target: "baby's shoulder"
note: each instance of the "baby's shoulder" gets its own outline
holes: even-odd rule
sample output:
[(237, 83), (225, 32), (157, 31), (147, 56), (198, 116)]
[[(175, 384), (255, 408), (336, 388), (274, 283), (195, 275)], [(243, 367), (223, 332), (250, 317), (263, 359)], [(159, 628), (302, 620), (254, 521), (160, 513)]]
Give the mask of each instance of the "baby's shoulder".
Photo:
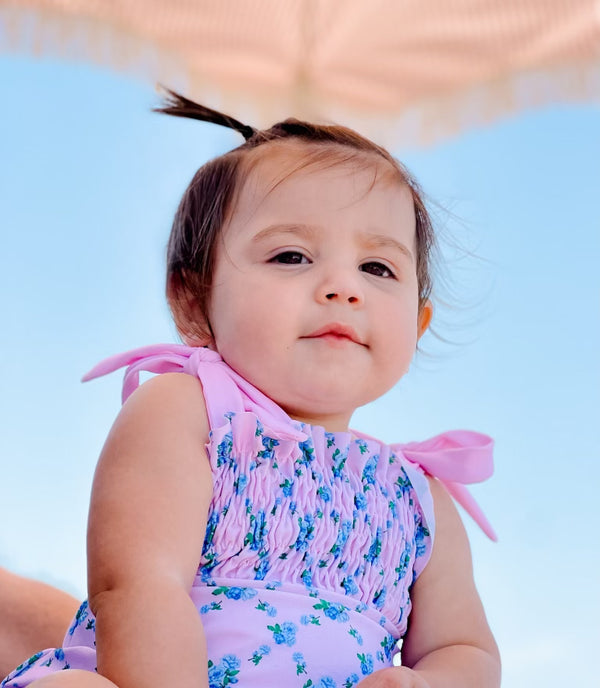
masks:
[(200, 380), (195, 376), (177, 373), (166, 373), (150, 378), (138, 387), (129, 397), (122, 407), (120, 415), (121, 422), (142, 423), (146, 433), (170, 429), (181, 431), (188, 427), (195, 432), (200, 432), (204, 438), (208, 433), (209, 424), (207, 419), (206, 404)]
[(197, 376), (175, 372), (168, 372), (158, 375), (154, 375), (140, 385), (130, 396), (124, 404), (129, 404), (132, 400), (138, 403), (149, 403), (156, 399), (166, 401), (175, 405), (182, 405), (194, 400), (199, 403), (205, 404), (201, 381)]

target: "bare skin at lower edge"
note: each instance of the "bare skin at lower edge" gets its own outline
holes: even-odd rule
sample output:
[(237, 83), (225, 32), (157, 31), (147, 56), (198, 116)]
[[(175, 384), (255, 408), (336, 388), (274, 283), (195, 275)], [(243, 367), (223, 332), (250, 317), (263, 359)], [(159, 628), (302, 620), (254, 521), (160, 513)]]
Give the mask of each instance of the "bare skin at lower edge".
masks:
[(30, 686), (35, 686), (35, 688), (118, 688), (112, 681), (99, 674), (87, 671), (74, 669), (70, 669), (57, 673), (48, 675), (33, 682)]
[(62, 645), (64, 636), (78, 607), (79, 603), (75, 598), (65, 592), (46, 584), (17, 575), (0, 567), (0, 677), (4, 677), (18, 665), (36, 652), (49, 647), (58, 647)]

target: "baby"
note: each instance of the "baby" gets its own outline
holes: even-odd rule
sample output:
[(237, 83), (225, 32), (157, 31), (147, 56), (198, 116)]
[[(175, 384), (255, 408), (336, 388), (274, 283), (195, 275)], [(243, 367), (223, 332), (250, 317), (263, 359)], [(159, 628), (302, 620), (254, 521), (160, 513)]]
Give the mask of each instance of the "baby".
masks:
[[(420, 338), (432, 320), (430, 257), (435, 235), (418, 184), (388, 152), (350, 129), (289, 119), (261, 132), (171, 92), (162, 112), (214, 122), (240, 131), (246, 143), (200, 167), (181, 200), (168, 245), (167, 296), (183, 344), (151, 346), (108, 359), (93, 370), (88, 379), (127, 365), (123, 407), (102, 450), (93, 485), (88, 532), (88, 599), (80, 608), (60, 648), (39, 652), (4, 679), (3, 688), (77, 685), (86, 688), (140, 688), (171, 684), (179, 688), (256, 687), (340, 688), (390, 686), (401, 688), (493, 688), (500, 685), (500, 658), (473, 581), (469, 544), (449, 492), (471, 512), (490, 536), (492, 531), (461, 483), (485, 479), (491, 472), (491, 439), (468, 431), (449, 432), (422, 443), (388, 445), (349, 428), (353, 411), (386, 393), (406, 374)], [(141, 369), (159, 374), (137, 387)]]

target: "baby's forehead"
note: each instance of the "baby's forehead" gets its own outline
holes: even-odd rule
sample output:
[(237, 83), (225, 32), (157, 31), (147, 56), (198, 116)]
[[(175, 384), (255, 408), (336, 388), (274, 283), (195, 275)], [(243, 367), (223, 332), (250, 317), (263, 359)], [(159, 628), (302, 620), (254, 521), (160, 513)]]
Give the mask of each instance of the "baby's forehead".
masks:
[(374, 225), (381, 214), (378, 209), (388, 209), (397, 222), (410, 228), (414, 237), (415, 206), (410, 184), (400, 169), (395, 167), (382, 156), (338, 144), (312, 145), (286, 141), (261, 145), (262, 155), (252, 151), (252, 159), (239, 170), (239, 181), (223, 231), (237, 230), (247, 231), (261, 223), (276, 225), (280, 223), (318, 226), (328, 218), (341, 220), (349, 208), (354, 213), (368, 213), (370, 219), (362, 218), (366, 224)]
[(362, 150), (338, 143), (326, 142), (306, 142), (295, 139), (281, 141), (274, 141), (263, 144), (248, 152), (242, 164), (243, 176), (247, 183), (263, 187), (264, 191), (274, 188), (284, 181), (291, 179), (298, 174), (307, 174), (328, 171), (352, 172), (362, 171), (372, 173), (374, 182), (385, 182), (392, 185), (407, 186), (407, 181), (400, 168), (376, 152)]

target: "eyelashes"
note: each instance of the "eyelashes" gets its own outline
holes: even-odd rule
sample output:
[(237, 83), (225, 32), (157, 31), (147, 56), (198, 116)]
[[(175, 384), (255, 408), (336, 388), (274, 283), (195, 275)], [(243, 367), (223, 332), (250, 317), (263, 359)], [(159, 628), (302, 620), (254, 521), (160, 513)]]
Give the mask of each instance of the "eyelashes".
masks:
[(380, 262), (374, 261), (370, 261), (360, 265), (359, 270), (378, 277), (396, 279), (396, 276), (390, 268), (384, 264)]
[(287, 250), (289, 251), (284, 251), (276, 255), (267, 262), (271, 263), (284, 264), (288, 265), (309, 264), (311, 261), (304, 255), (298, 251)]
[[(310, 264), (312, 261), (300, 251), (288, 250), (278, 253), (267, 261), (270, 263), (285, 265), (295, 265)], [(397, 279), (393, 270), (384, 263), (377, 261), (368, 261), (359, 265), (359, 270), (368, 274), (386, 279)]]

